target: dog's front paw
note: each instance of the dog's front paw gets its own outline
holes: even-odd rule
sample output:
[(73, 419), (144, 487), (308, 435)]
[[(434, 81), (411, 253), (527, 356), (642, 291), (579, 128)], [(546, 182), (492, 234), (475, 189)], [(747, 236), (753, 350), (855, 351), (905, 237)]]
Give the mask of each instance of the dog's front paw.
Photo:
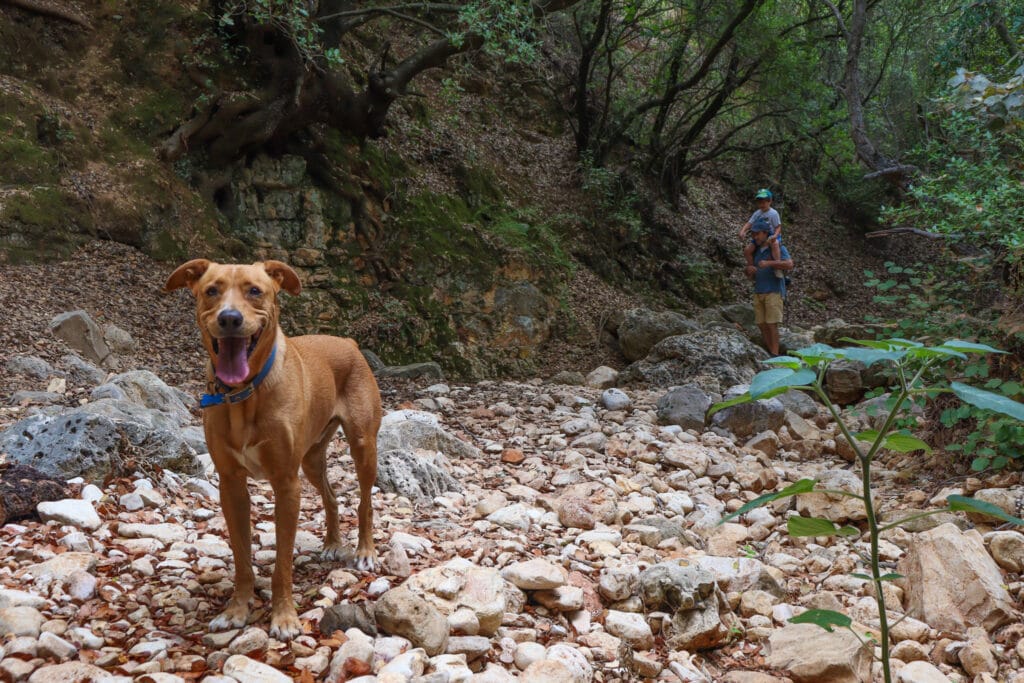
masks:
[(235, 604), (229, 604), (229, 606), (218, 616), (210, 622), (210, 631), (222, 631), (241, 628), (246, 625), (249, 613), (248, 607)]
[(356, 554), (355, 561), (353, 565), (355, 569), (367, 572), (372, 572), (376, 571), (377, 565), (377, 555), (375, 550), (372, 549), (367, 551), (358, 551)]
[(321, 558), (326, 561), (337, 562), (342, 562), (346, 564), (351, 564), (354, 555), (351, 547), (343, 543), (340, 542), (336, 543), (325, 544), (320, 554)]
[(272, 614), (271, 625), (269, 632), (270, 637), (280, 641), (289, 641), (302, 634), (302, 628), (296, 612), (294, 610), (280, 614)]

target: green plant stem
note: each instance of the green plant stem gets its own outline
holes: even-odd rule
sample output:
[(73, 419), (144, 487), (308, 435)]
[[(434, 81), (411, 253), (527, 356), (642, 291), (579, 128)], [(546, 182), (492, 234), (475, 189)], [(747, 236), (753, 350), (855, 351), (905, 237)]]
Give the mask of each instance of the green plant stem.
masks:
[(910, 521), (930, 516), (943, 512), (949, 512), (948, 506), (947, 508), (936, 509), (914, 514), (883, 526), (879, 528), (879, 534)]

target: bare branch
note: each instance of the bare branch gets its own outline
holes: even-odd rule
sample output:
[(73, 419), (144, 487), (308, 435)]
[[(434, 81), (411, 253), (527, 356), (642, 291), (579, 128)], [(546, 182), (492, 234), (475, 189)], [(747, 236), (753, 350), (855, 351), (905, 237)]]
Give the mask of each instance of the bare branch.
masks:
[(73, 9), (49, 0), (0, 0), (0, 3), (7, 4), (36, 14), (53, 17), (76, 24), (91, 30), (92, 26), (88, 19)]

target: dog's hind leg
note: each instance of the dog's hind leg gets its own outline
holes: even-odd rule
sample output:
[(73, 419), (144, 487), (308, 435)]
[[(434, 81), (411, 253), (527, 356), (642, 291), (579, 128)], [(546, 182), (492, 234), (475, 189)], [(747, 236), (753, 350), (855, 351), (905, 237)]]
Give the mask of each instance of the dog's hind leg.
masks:
[(326, 451), (337, 430), (338, 423), (329, 424), (326, 435), (305, 454), (302, 463), (302, 469), (306, 477), (318, 492), (321, 497), (326, 517), (326, 530), (322, 555), (326, 560), (339, 561), (345, 557), (346, 551), (339, 529), (338, 501), (328, 478), (326, 462)]
[(356, 470), (360, 491), (360, 500), (358, 508), (358, 539), (355, 568), (366, 571), (373, 571), (376, 567), (376, 551), (374, 546), (373, 531), (372, 489), (376, 481), (377, 471), (377, 445), (376, 441), (380, 417), (357, 420), (349, 416), (342, 423), (350, 447)]

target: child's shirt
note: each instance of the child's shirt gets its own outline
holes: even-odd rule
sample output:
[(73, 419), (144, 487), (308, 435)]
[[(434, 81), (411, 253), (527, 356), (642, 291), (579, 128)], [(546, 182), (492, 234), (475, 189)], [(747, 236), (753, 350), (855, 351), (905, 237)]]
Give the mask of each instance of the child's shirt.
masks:
[[(756, 224), (758, 220), (767, 220), (770, 226), (772, 235), (778, 232), (781, 221), (779, 213), (772, 207), (765, 211), (757, 210), (752, 214), (748, 222), (752, 225)], [(781, 233), (778, 238), (781, 240)]]

